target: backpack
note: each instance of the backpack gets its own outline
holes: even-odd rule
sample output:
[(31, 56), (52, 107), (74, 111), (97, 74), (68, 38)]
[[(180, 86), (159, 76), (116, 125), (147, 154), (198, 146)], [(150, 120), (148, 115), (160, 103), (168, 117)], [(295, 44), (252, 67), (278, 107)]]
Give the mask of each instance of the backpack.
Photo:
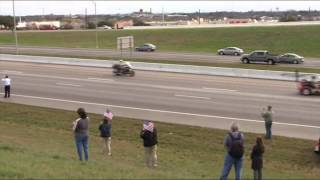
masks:
[(101, 137), (109, 137), (110, 136), (110, 132), (109, 125), (107, 124), (101, 124), (99, 128)]
[(243, 142), (242, 144), (241, 139), (241, 133), (239, 133), (237, 137), (233, 137), (231, 133), (229, 133), (229, 135), (231, 139), (231, 144), (230, 148), (229, 153), (233, 158), (239, 159), (243, 156), (244, 152)]

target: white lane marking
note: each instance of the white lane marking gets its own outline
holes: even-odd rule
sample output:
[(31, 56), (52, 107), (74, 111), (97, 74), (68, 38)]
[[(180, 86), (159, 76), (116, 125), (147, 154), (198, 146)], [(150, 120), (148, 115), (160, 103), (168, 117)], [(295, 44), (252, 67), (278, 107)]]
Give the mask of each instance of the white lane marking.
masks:
[[(132, 107), (126, 106), (115, 105), (96, 103), (79, 101), (60, 99), (44, 97), (41, 97), (24, 95), (12, 94), (13, 96), (27, 98), (44, 100), (48, 100), (62, 102), (75, 103), (91, 105), (95, 105), (99, 106), (121, 108), (125, 109), (138, 110), (156, 112), (172, 114), (184, 115), (201, 117), (212, 118), (224, 119), (240, 121), (248, 122), (263, 123), (265, 122), (261, 120), (258, 120), (249, 119), (219, 116), (212, 115), (198, 114), (190, 113), (171, 111), (162, 110), (143, 108)], [(278, 122), (273, 122), (273, 124), (275, 124), (287, 126), (292, 126), (310, 128), (320, 129), (320, 126), (307, 125), (301, 124), (288, 123)], [(4, 94), (5, 93), (0, 93), (0, 94)]]
[(215, 88), (203, 87), (202, 89), (208, 90), (221, 91), (227, 91), (232, 92), (236, 92), (239, 90), (225, 89), (219, 88)]
[(65, 86), (79, 87), (83, 86), (82, 85), (76, 84), (62, 83), (56, 83), (56, 85)]
[(207, 97), (195, 96), (183, 95), (179, 94), (175, 94), (176, 97), (183, 97), (192, 98), (201, 99), (205, 99), (209, 100), (212, 98)]
[(115, 81), (112, 79), (98, 78), (88, 78), (88, 80), (101, 81)]
[(286, 95), (265, 94), (257, 93), (253, 93), (234, 91), (216, 91), (205, 89), (196, 88), (180, 87), (173, 86), (157, 85), (148, 84), (140, 83), (118, 82), (114, 81), (115, 80), (110, 79), (110, 81), (102, 81), (89, 79), (71, 78), (64, 77), (58, 76), (45, 75), (31, 74), (23, 74), (23, 78), (24, 77), (28, 76), (33, 77), (52, 78), (66, 80), (70, 80), (85, 81), (103, 83), (110, 84), (114, 84), (118, 85), (135, 86), (151, 88), (156, 88), (172, 90), (178, 90), (195, 92), (199, 92), (203, 93), (204, 92), (222, 94), (234, 95), (234, 96), (238, 95), (250, 97), (270, 98), (274, 99), (291, 100), (306, 102), (320, 102), (320, 99), (314, 98), (309, 98), (297, 96), (297, 97)]
[(1, 72), (0, 70), (1, 73), (10, 74), (20, 74), (24, 73), (20, 71), (6, 70), (2, 70)]

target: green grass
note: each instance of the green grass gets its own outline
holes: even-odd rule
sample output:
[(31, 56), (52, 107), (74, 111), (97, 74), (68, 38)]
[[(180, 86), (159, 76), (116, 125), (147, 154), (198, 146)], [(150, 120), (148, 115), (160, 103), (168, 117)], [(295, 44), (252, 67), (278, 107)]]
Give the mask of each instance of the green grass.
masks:
[[(187, 29), (164, 29), (142, 30), (111, 30), (98, 32), (100, 48), (116, 48), (116, 37), (134, 35), (136, 45), (148, 42), (156, 44), (160, 51), (173, 51), (196, 52), (203, 52), (216, 53), (216, 50), (228, 46), (237, 46), (242, 48), (247, 52), (259, 49), (265, 49), (277, 54), (288, 52), (294, 52), (306, 57), (320, 57), (319, 49), (320, 35), (320, 26), (316, 25), (312, 26), (291, 26), (269, 27), (241, 27), (211, 28)], [(19, 41), (20, 45), (45, 46), (68, 47), (95, 48), (95, 31), (80, 31), (58, 32), (22, 32), (18, 33)], [(0, 44), (14, 44), (14, 39), (12, 33), (0, 33)]]
[[(71, 129), (72, 121), (77, 117), (75, 112), (0, 102), (1, 115), (0, 120), (0, 178), (80, 178), (99, 178), (110, 179), (114, 178), (131, 179), (151, 178), (158, 179), (211, 179), (219, 177), (224, 157), (223, 139), (226, 131), (220, 130), (156, 122), (159, 134), (159, 145), (158, 149), (159, 165), (158, 169), (149, 169), (144, 167), (142, 142), (139, 136), (142, 121), (135, 119), (116, 117), (113, 123), (113, 138), (112, 143), (113, 157), (104, 157), (101, 152), (97, 128), (102, 115), (90, 114), (90, 159), (88, 163), (82, 163), (77, 160)], [(318, 178), (320, 169), (320, 158), (313, 153), (313, 141), (275, 136), (272, 142), (266, 142), (266, 148), (264, 172), (264, 178), (285, 179), (291, 178), (302, 179)], [(244, 165), (243, 177), (248, 178), (252, 177), (250, 166), (249, 154), (257, 134), (245, 133), (246, 139), (246, 151)], [(232, 170), (231, 178), (234, 175)]]

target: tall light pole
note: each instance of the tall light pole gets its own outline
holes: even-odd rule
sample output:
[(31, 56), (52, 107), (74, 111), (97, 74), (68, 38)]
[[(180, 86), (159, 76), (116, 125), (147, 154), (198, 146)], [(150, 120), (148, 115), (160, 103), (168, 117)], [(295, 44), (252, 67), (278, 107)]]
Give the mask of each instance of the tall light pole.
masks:
[(13, 22), (14, 20), (13, 25), (14, 25), (13, 29), (15, 40), (16, 55), (17, 53), (18, 55), (18, 39), (16, 29), (16, 25), (15, 10), (15, 5), (14, 0), (12, 1), (13, 13)]
[(96, 3), (97, 2), (93, 1), (95, 10), (95, 30), (96, 44), (96, 48), (99, 48), (98, 39), (97, 24), (98, 24), (97, 21), (96, 7)]

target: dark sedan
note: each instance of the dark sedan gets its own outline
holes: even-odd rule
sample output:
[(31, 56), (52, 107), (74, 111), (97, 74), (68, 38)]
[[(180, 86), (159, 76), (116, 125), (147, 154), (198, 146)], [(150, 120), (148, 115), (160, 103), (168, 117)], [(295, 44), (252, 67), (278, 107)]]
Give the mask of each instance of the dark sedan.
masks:
[(136, 51), (149, 51), (147, 52), (155, 51), (156, 50), (156, 46), (152, 44), (148, 43), (145, 43), (147, 44), (144, 44), (135, 48)]
[(285, 53), (287, 54), (280, 55), (278, 58), (278, 62), (281, 63), (285, 63), (300, 64), (304, 62), (304, 57), (300, 56), (296, 54), (290, 53)]

